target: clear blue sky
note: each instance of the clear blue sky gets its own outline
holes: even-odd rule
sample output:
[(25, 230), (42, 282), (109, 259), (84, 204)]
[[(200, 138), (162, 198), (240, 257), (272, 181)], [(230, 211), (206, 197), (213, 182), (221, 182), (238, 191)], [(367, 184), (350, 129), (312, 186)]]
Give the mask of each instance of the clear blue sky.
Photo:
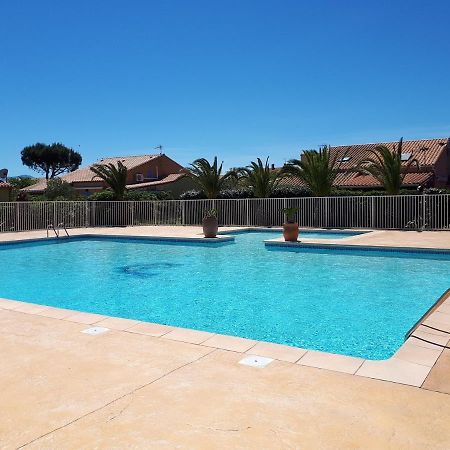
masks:
[(20, 163), (20, 150), (31, 143), (59, 141), (81, 152), (86, 164), (105, 156), (152, 152), (153, 147), (162, 143), (167, 154), (184, 165), (201, 156), (210, 158), (217, 154), (227, 167), (247, 164), (252, 158), (269, 156), (277, 164), (298, 155), (300, 149), (316, 147), (320, 144), (341, 144), (387, 140), (450, 136), (450, 64), (449, 1), (300, 1), (231, 0), (89, 1), (4, 1), (0, 2), (0, 166), (10, 168), (10, 174), (30, 173)]

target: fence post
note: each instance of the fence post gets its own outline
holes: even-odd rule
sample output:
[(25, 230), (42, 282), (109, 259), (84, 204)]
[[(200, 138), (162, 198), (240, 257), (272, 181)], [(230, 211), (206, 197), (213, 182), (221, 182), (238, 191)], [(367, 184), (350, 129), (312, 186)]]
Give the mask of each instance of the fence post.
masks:
[(423, 199), (422, 204), (422, 229), (425, 229), (426, 227), (426, 204), (427, 194), (425, 193), (422, 194)]
[(185, 200), (181, 200), (182, 212), (182, 226), (185, 226)]
[(135, 215), (135, 202), (133, 201), (131, 201), (131, 226), (134, 226), (135, 225), (134, 221)]
[(373, 195), (371, 198), (371, 216), (372, 214), (371, 221), (371, 225), (372, 229), (375, 229), (376, 227), (376, 221), (375, 198)]
[(85, 221), (84, 221), (86, 229), (88, 226), (89, 228), (89, 219), (90, 203), (87, 199), (86, 201), (85, 210)]
[(20, 213), (19, 211), (21, 203), (16, 202), (15, 206), (15, 212), (16, 212), (15, 216), (14, 231), (20, 231), (19, 226)]
[(92, 201), (91, 215), (92, 221), (90, 223), (91, 226), (94, 227), (96, 226), (96, 201), (94, 201), (93, 203)]
[(245, 201), (246, 209), (246, 222), (247, 226), (250, 226), (250, 216), (249, 203), (249, 199), (248, 197)]
[(52, 223), (53, 225), (56, 229), (57, 224), (56, 217), (56, 212), (57, 202), (55, 201), (53, 202), (53, 206), (52, 210), (53, 212), (52, 216), (53, 214)]

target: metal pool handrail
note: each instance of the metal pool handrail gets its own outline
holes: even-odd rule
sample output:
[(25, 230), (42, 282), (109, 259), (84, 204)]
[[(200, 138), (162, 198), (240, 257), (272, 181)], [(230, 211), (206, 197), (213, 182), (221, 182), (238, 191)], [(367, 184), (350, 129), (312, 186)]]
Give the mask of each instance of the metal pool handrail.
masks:
[(51, 228), (54, 232), (56, 237), (57, 237), (58, 239), (59, 235), (56, 230), (52, 223), (51, 223), (47, 225), (47, 230), (46, 228), (47, 235), (47, 239), (49, 236), (49, 231)]
[[(67, 229), (64, 223), (65, 222), (62, 222), (58, 224), (58, 230), (62, 229), (60, 228), (64, 229), (65, 232), (67, 237), (69, 237), (69, 234)], [(59, 234), (58, 232), (58, 236), (59, 238)]]

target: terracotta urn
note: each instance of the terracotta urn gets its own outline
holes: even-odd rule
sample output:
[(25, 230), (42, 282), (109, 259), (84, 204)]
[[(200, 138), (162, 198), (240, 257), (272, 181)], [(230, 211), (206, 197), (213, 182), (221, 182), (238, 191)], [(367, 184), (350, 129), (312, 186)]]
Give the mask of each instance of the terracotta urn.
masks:
[(218, 230), (218, 221), (217, 217), (209, 216), (203, 218), (203, 229), (204, 237), (207, 238), (216, 238)]
[(285, 241), (295, 242), (298, 240), (299, 232), (299, 228), (298, 223), (294, 222), (287, 222), (283, 224), (283, 234)]

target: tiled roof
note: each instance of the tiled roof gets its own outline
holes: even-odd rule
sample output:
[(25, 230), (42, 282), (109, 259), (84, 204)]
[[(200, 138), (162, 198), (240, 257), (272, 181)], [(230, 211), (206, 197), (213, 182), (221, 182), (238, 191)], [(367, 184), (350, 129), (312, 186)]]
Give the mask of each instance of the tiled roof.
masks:
[[(345, 188), (378, 188), (382, 186), (377, 179), (370, 175), (360, 175), (355, 172), (338, 173), (333, 186)], [(433, 176), (433, 172), (426, 171), (428, 172), (411, 172), (406, 174), (402, 185), (412, 187), (421, 185), (429, 181)], [(305, 187), (305, 184), (299, 178), (285, 178), (280, 184), (284, 186), (301, 187)]]
[(0, 182), (0, 189), (11, 189), (12, 187), (12, 185), (6, 182)]
[[(87, 167), (78, 169), (60, 177), (63, 180), (70, 183), (81, 182), (102, 181), (89, 169), (95, 164), (109, 164), (111, 163), (116, 164), (120, 160), (127, 168), (129, 170), (133, 169), (145, 163), (161, 156), (160, 154), (148, 154), (150, 155), (126, 156), (119, 156), (100, 159), (95, 163)], [(21, 190), (23, 191), (37, 193), (42, 192), (46, 189), (47, 183), (45, 179), (41, 179), (35, 184)]]
[[(156, 154), (151, 155), (129, 156), (121, 156), (105, 158), (101, 159), (93, 164), (108, 164), (112, 163), (116, 165), (118, 161), (121, 161), (126, 167), (129, 170), (133, 169), (149, 161), (157, 158), (162, 155)], [(87, 167), (78, 169), (65, 175), (61, 177), (63, 180), (71, 183), (76, 182), (81, 182), (100, 181), (99, 177), (95, 177), (94, 173), (89, 169), (92, 165)]]
[[(449, 138), (443, 138), (441, 139), (433, 139), (421, 140), (403, 141), (402, 149), (402, 153), (407, 153), (411, 154), (410, 159), (416, 159), (420, 166), (433, 166), (436, 162), (449, 143)], [(345, 170), (355, 167), (362, 161), (372, 155), (370, 151), (375, 149), (378, 145), (384, 145), (391, 149), (397, 148), (398, 142), (386, 142), (382, 143), (360, 144), (353, 145), (330, 147), (331, 156), (333, 159), (337, 153), (337, 158), (344, 156), (350, 157), (349, 161), (340, 163), (340, 169)]]
[(43, 178), (38, 180), (38, 182), (30, 186), (21, 189), (21, 191), (26, 192), (35, 193), (39, 193), (43, 192), (46, 188), (47, 184), (47, 182), (45, 178)]
[[(330, 147), (331, 159), (338, 158), (345, 156), (350, 158), (347, 162), (337, 162), (340, 173), (336, 177), (334, 185), (345, 188), (374, 188), (382, 186), (373, 176), (358, 174), (355, 170), (359, 163), (373, 155), (371, 151), (376, 149), (377, 146), (384, 145), (391, 149), (397, 148), (398, 142), (386, 142), (384, 143), (377, 143)], [(433, 176), (433, 167), (436, 163), (438, 159), (446, 149), (449, 144), (449, 138), (443, 138), (441, 139), (434, 139), (407, 141), (403, 141), (402, 154), (411, 154), (408, 160), (415, 159), (419, 162), (419, 171), (413, 166), (411, 169), (415, 172), (410, 172), (404, 177), (404, 186), (417, 186), (430, 180)], [(282, 181), (283, 185), (298, 187), (305, 186), (301, 180), (294, 178), (289, 178)]]
[[(161, 180), (157, 180), (149, 182), (142, 183), (138, 183), (127, 185), (127, 189), (138, 189), (167, 184), (174, 182), (183, 177), (186, 176), (186, 173), (177, 173), (175, 174), (170, 174)], [(39, 193), (43, 192), (46, 188), (47, 184), (44, 178), (37, 183), (31, 186), (22, 189), (22, 191), (33, 193)], [(65, 177), (63, 178), (67, 181)], [(88, 180), (91, 181), (91, 179)]]
[[(336, 186), (345, 187), (359, 187), (363, 188), (372, 187), (380, 187), (379, 181), (371, 175), (361, 175), (357, 173), (353, 173), (340, 173), (337, 177), (335, 183)], [(427, 182), (433, 177), (433, 172), (419, 172), (415, 173), (411, 172), (406, 174), (403, 183), (406, 186), (417, 186)]]
[(134, 189), (138, 189), (155, 186), (167, 184), (174, 182), (183, 177), (187, 175), (184, 173), (178, 173), (174, 174), (170, 174), (163, 178), (164, 179), (149, 182), (132, 184), (131, 185), (127, 185), (127, 189), (133, 190)]

